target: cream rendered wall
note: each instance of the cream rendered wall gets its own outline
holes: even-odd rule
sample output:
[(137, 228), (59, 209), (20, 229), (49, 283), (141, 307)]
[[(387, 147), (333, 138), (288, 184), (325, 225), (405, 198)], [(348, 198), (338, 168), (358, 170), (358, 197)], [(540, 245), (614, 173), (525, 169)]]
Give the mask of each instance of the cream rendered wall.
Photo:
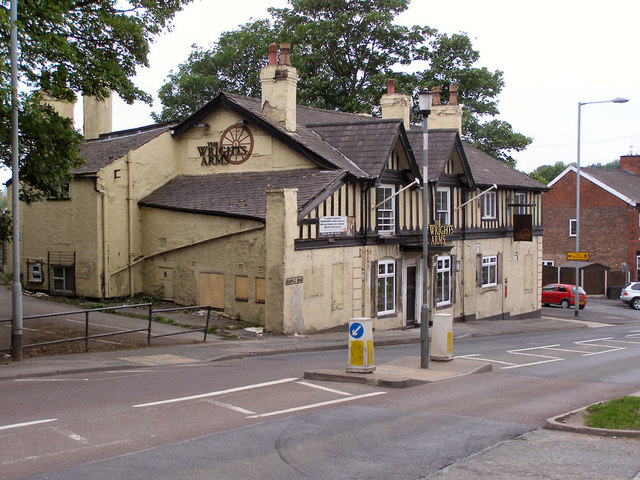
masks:
[[(101, 266), (99, 237), (98, 232), (99, 226), (96, 220), (98, 216), (98, 196), (94, 189), (94, 178), (80, 178), (70, 183), (70, 199), (37, 202), (30, 205), (21, 204), (21, 251), (23, 279), (27, 274), (26, 259), (40, 259), (47, 262), (47, 252), (76, 252), (76, 295), (97, 298), (102, 296)], [(43, 289), (48, 286), (48, 272), (45, 272), (45, 281), (42, 285)]]
[[(508, 238), (469, 240), (456, 243), (452, 253), (456, 255), (456, 260), (461, 262), (461, 272), (456, 272), (456, 287), (458, 292), (454, 309), (454, 318), (475, 315), (476, 319), (488, 318), (515, 317), (521, 315), (530, 315), (540, 309), (540, 290), (541, 274), (540, 261), (542, 237), (533, 237), (533, 242), (515, 242)], [(501, 270), (502, 274), (497, 286), (484, 288), (478, 287), (476, 278), (478, 253), (484, 256), (501, 254)], [(507, 294), (505, 298), (505, 279), (506, 279)]]
[[(164, 268), (172, 271), (174, 302), (184, 305), (199, 304), (199, 273), (219, 273), (225, 275), (225, 312), (231, 315), (239, 314), (243, 318), (263, 322), (265, 304), (255, 304), (255, 277), (265, 278), (265, 239), (264, 226), (261, 222), (173, 211), (142, 207), (142, 259), (138, 262), (145, 278), (144, 294), (156, 295), (162, 282), (161, 274)], [(235, 300), (235, 275), (249, 276), (249, 302), (240, 302)]]
[(260, 129), (252, 125), (245, 125), (252, 133), (254, 140), (254, 146), (252, 154), (244, 163), (238, 164), (202, 165), (202, 158), (199, 153), (198, 147), (206, 146), (209, 142), (219, 142), (222, 134), (229, 127), (241, 123), (244, 119), (234, 112), (220, 108), (200, 123), (208, 125), (208, 127), (193, 127), (182, 135), (178, 141), (180, 145), (179, 156), (180, 160), (178, 167), (181, 174), (192, 175), (227, 173), (266, 171), (282, 169), (309, 168), (317, 168), (317, 166), (268, 134)]

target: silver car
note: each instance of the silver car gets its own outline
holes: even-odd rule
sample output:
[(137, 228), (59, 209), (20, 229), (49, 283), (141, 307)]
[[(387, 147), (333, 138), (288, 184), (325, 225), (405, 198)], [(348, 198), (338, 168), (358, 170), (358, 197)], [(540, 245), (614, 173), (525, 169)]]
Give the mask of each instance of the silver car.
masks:
[(621, 292), (620, 299), (625, 303), (636, 310), (640, 310), (640, 282), (631, 282), (624, 287)]

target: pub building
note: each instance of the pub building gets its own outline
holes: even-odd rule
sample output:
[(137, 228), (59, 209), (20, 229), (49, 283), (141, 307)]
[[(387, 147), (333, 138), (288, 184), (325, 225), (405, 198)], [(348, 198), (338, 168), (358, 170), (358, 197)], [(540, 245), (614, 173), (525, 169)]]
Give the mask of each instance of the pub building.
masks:
[[(183, 121), (112, 132), (110, 103), (85, 99), (85, 142), (80, 151), (86, 162), (74, 171), (67, 198), (21, 206), (21, 256), (24, 285), (26, 289), (89, 298), (112, 298), (142, 294), (168, 300), (180, 305), (209, 305), (229, 315), (262, 323), (267, 331), (284, 334), (311, 332), (346, 324), (353, 317), (370, 317), (376, 330), (419, 325), (423, 278), (422, 264), (423, 192), (429, 192), (428, 304), (431, 312), (451, 315), (455, 321), (540, 317), (542, 240), (541, 194), (546, 187), (461, 141), (462, 111), (453, 85), (448, 103), (443, 105), (436, 87), (428, 123), (429, 179), (421, 178), (422, 129), (410, 124), (411, 97), (395, 93), (391, 80), (381, 100), (382, 119), (296, 105), (297, 72), (289, 59), (289, 44), (271, 45), (268, 65), (261, 69), (262, 99), (222, 93)], [(61, 112), (69, 106), (54, 104)]]

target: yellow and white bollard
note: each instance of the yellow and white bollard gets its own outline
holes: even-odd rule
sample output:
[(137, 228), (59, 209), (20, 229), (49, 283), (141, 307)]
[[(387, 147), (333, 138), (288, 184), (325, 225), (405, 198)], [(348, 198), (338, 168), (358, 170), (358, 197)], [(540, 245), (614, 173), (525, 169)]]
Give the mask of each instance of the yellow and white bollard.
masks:
[(452, 347), (453, 337), (452, 325), (453, 323), (451, 314), (433, 314), (433, 326), (431, 330), (431, 344), (430, 359), (437, 361), (449, 361), (453, 359)]
[(349, 346), (348, 350), (349, 356), (349, 361), (346, 371), (353, 373), (372, 373), (375, 369), (374, 360), (371, 318), (351, 318), (349, 324)]

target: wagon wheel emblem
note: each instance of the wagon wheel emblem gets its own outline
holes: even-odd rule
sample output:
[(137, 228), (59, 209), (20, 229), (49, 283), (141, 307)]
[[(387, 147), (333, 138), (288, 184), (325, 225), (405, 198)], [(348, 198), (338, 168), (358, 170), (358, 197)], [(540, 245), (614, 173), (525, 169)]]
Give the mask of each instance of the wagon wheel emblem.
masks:
[(246, 126), (232, 125), (224, 131), (221, 137), (219, 146), (221, 155), (227, 160), (229, 164), (239, 164), (243, 163), (251, 156), (254, 145), (254, 140), (251, 132)]

